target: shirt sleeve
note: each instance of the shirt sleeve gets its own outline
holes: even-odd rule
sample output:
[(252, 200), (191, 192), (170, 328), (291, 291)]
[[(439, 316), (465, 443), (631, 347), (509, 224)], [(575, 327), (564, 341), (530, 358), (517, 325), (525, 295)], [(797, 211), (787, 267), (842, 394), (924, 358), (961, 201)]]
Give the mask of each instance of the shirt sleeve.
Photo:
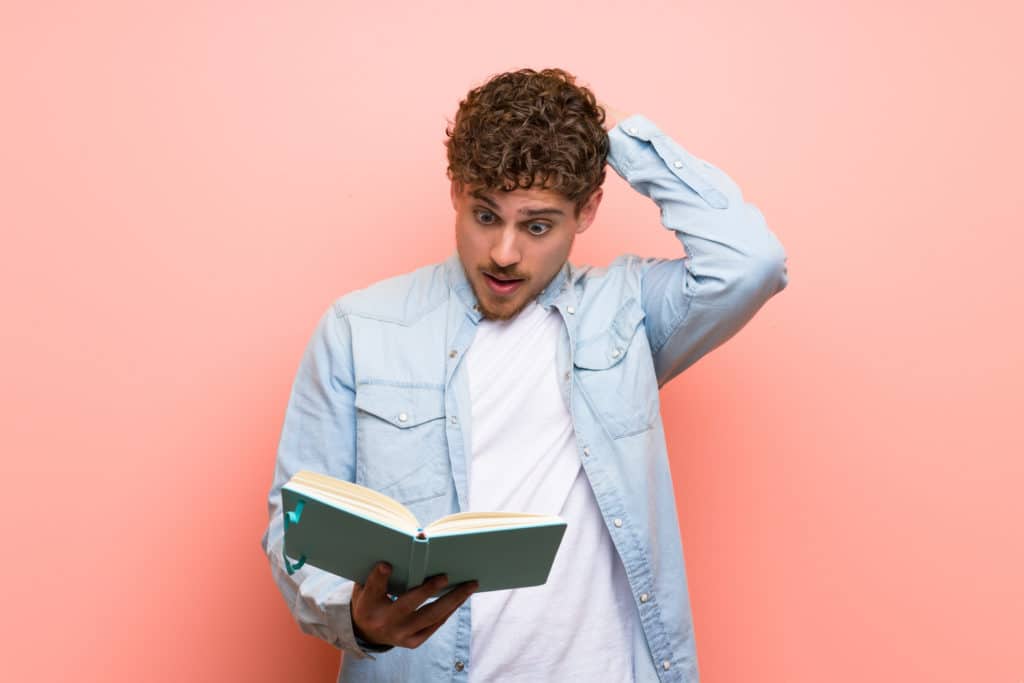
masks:
[(357, 640), (351, 622), (350, 604), (353, 582), (306, 564), (289, 575), (283, 557), (283, 521), (281, 487), (299, 470), (308, 469), (350, 481), (354, 480), (355, 456), (355, 427), (354, 384), (351, 354), (351, 334), (345, 317), (338, 312), (336, 303), (321, 318), (305, 350), (291, 390), (279, 443), (272, 484), (268, 496), (269, 521), (260, 543), (270, 562), (271, 574), (294, 618), (303, 632), (322, 639), (356, 658), (373, 657), (368, 653), (385, 651), (391, 647), (373, 647)]
[(662, 226), (675, 232), (687, 255), (676, 259), (642, 258), (639, 269), (641, 300), (659, 388), (740, 330), (769, 298), (786, 287), (788, 280), (785, 251), (756, 206), (744, 200), (739, 186), (723, 171), (691, 154), (643, 115), (635, 114), (619, 122), (609, 132), (609, 165), (634, 189), (653, 200), (660, 209)]

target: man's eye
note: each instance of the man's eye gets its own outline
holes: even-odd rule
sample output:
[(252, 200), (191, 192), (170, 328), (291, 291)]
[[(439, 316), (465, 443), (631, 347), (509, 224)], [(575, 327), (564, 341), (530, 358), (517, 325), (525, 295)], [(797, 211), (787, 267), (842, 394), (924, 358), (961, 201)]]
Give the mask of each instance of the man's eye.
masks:
[[(531, 223), (528, 228), (533, 235), (538, 236), (545, 234), (550, 228), (550, 226), (546, 224), (540, 223)], [(539, 228), (539, 231), (534, 230), (535, 228)]]
[(490, 212), (486, 211), (477, 211), (476, 213), (478, 222), (483, 223), (481, 224), (489, 225), (493, 223), (494, 214)]

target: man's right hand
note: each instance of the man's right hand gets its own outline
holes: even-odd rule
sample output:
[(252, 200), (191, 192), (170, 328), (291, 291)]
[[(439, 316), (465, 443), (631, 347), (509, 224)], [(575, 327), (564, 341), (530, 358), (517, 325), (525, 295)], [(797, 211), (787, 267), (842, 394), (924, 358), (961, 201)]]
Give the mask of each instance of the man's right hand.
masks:
[(478, 583), (474, 581), (464, 584), (431, 603), (420, 607), (426, 600), (447, 585), (447, 577), (442, 575), (433, 577), (422, 584), (405, 592), (393, 602), (387, 593), (387, 579), (392, 569), (385, 563), (378, 563), (367, 579), (365, 586), (358, 583), (354, 585), (350, 606), (353, 626), (356, 636), (374, 645), (392, 645), (408, 648), (416, 648), (435, 632), (478, 587)]

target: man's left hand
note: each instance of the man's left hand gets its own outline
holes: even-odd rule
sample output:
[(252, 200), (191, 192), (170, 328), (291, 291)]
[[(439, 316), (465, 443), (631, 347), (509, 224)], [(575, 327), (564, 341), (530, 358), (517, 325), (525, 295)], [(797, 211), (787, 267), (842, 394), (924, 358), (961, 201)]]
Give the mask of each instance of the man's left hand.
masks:
[(606, 116), (604, 124), (604, 129), (609, 132), (618, 122), (628, 117), (629, 115), (622, 111), (618, 110), (603, 102), (599, 102), (600, 106), (605, 110)]

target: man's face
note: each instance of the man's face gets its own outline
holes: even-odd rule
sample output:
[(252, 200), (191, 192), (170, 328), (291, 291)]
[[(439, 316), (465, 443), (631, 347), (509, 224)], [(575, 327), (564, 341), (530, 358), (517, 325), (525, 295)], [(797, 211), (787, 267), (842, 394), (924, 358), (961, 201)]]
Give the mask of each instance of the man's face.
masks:
[(602, 195), (600, 187), (594, 192), (581, 210), (578, 218), (574, 216), (574, 203), (560, 193), (536, 188), (518, 189), (510, 192), (483, 190), (462, 185), (452, 180), (451, 197), (456, 214), (456, 242), (460, 260), (477, 298), (483, 318), (502, 321), (513, 317), (537, 297), (559, 271), (567, 259), (576, 234), (583, 232), (593, 220)]

